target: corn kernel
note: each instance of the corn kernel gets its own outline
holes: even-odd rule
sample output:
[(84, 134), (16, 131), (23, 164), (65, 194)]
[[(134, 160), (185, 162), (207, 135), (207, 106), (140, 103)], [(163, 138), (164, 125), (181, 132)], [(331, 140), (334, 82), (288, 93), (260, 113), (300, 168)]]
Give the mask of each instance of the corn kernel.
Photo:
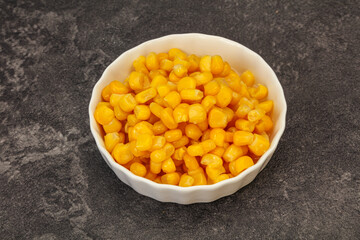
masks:
[[(207, 114), (205, 109), (204, 108), (201, 104), (193, 104), (189, 106), (189, 122), (195, 124), (200, 123), (204, 121), (206, 121)], [(187, 90), (182, 90), (185, 91)]]
[(228, 174), (222, 174), (218, 176), (214, 179), (214, 183), (217, 183), (221, 181), (226, 180), (230, 178)]
[(174, 65), (172, 61), (168, 59), (164, 59), (160, 61), (160, 69), (164, 70), (168, 72), (170, 72), (173, 68)]
[(110, 85), (111, 92), (114, 94), (124, 94), (128, 93), (130, 89), (127, 88), (122, 82), (115, 80), (111, 82)]
[(137, 137), (136, 142), (136, 148), (140, 151), (145, 151), (151, 149), (153, 143), (152, 140), (152, 136), (149, 134), (141, 134)]
[(225, 151), (226, 150), (222, 147), (216, 147), (216, 148), (209, 152), (210, 153), (215, 155), (221, 158), (223, 155)]
[(185, 129), (185, 133), (188, 138), (192, 139), (197, 140), (201, 137), (202, 133), (202, 132), (197, 125), (193, 124), (190, 124), (186, 125)]
[(173, 62), (175, 67), (175, 65), (183, 65), (187, 70), (191, 65), (187, 60), (186, 62), (185, 58), (181, 59), (183, 58), (176, 57)]
[(223, 155), (223, 159), (228, 162), (234, 161), (235, 160), (241, 156), (245, 155), (246, 149), (245, 147), (239, 147), (233, 144), (226, 149)]
[(210, 134), (211, 130), (210, 129), (206, 129), (208, 130), (204, 131), (202, 137), (201, 136), (201, 141), (205, 141), (210, 139)]
[(166, 143), (164, 147), (163, 146), (163, 150), (164, 150), (166, 154), (166, 158), (168, 158), (172, 156), (174, 154), (175, 150), (174, 146), (170, 143)]
[(144, 103), (153, 98), (157, 95), (157, 90), (156, 92), (155, 88), (150, 88), (145, 90), (141, 92), (140, 92), (137, 94), (136, 94), (135, 98), (138, 103)]
[(234, 91), (232, 93), (232, 99), (230, 103), (231, 106), (236, 106), (239, 102), (242, 96), (238, 92)]
[(134, 113), (137, 119), (142, 120), (146, 120), (150, 118), (150, 113), (151, 115), (150, 108), (146, 105), (136, 105), (134, 109)]
[(249, 87), (249, 92), (251, 96), (252, 97), (256, 99), (260, 100), (266, 97), (267, 97), (268, 93), (268, 89), (263, 85), (262, 84), (258, 84), (256, 87), (250, 88)]
[(217, 103), (218, 106), (223, 108), (230, 104), (232, 97), (232, 90), (228, 87), (224, 85), (221, 85), (219, 93), (216, 95)]
[(162, 177), (161, 175), (161, 181), (163, 184), (178, 185), (179, 181), (180, 181), (180, 177), (179, 173), (175, 172), (171, 172), (173, 173), (168, 173), (163, 175)]
[(157, 149), (159, 150), (154, 150), (150, 155), (150, 160), (153, 162), (157, 162), (155, 163), (161, 162), (165, 160), (167, 156), (166, 155), (166, 151), (163, 149)]
[(154, 181), (157, 176), (158, 175), (152, 172), (150, 171), (152, 170), (148, 171), (147, 172), (145, 176), (144, 175), (145, 178), (150, 180), (153, 181)]
[(209, 112), (208, 121), (211, 128), (224, 128), (226, 127), (228, 122), (227, 121), (227, 116), (225, 112), (222, 109), (218, 108), (214, 108)]
[(188, 68), (188, 72), (193, 72), (197, 71), (199, 66), (200, 58), (194, 54), (190, 54), (192, 55), (188, 56), (188, 59), (187, 59), (190, 64), (190, 67)]
[(224, 145), (226, 133), (223, 129), (219, 128), (215, 128), (210, 131), (210, 139), (211, 139), (215, 142), (216, 146), (223, 147)]
[(215, 149), (216, 148), (216, 144), (215, 143), (212, 139), (208, 139), (208, 140), (203, 141), (198, 145), (201, 145), (202, 149), (203, 147), (203, 152), (206, 153), (207, 153)]
[(150, 110), (156, 117), (161, 118), (161, 113), (164, 109), (163, 107), (158, 104), (154, 102), (151, 102), (149, 106)]
[(178, 65), (174, 65), (173, 70), (174, 74), (179, 78), (185, 77), (185, 74), (186, 76), (188, 70), (187, 69), (184, 65), (180, 64), (176, 64)]
[(274, 104), (272, 100), (267, 100), (269, 101), (265, 101), (258, 104), (257, 107), (264, 110), (267, 113), (272, 112), (270, 111), (274, 108), (273, 107)]
[(194, 78), (190, 77), (185, 77), (181, 79), (177, 84), (177, 88), (178, 92), (180, 92), (185, 89), (195, 89), (196, 87), (196, 80)]
[(247, 117), (250, 122), (255, 122), (259, 120), (263, 117), (265, 116), (265, 111), (262, 109), (258, 108), (258, 109), (251, 110), (248, 114)]
[(131, 89), (136, 90), (141, 90), (148, 87), (150, 85), (149, 80), (144, 73), (138, 72), (131, 72), (131, 74), (129, 76), (129, 84), (131, 88)]
[(254, 163), (252, 159), (248, 156), (243, 156), (234, 161), (230, 162), (229, 167), (229, 169), (232, 175), (236, 176), (237, 175), (246, 169), (254, 165)]
[(116, 144), (125, 142), (120, 140), (123, 140), (121, 136), (118, 132), (111, 132), (113, 133), (109, 133), (104, 136), (105, 147), (107, 151), (109, 151), (111, 153)]
[(270, 117), (266, 115), (259, 121), (259, 123), (255, 126), (255, 130), (259, 133), (265, 132), (269, 132), (273, 127), (273, 123)]
[(213, 76), (211, 72), (195, 72), (190, 75), (190, 77), (193, 77), (196, 81), (196, 86), (206, 85), (208, 83), (213, 79)]
[(176, 149), (172, 157), (176, 160), (180, 161), (184, 159), (183, 158), (186, 152), (186, 147), (181, 147), (177, 149)]
[(153, 139), (152, 148), (151, 146), (151, 151), (157, 150), (162, 148), (166, 144), (166, 140), (165, 137), (161, 136), (154, 136)]
[(188, 144), (189, 143), (189, 139), (188, 137), (183, 135), (179, 140), (175, 141), (172, 143), (175, 148), (180, 148)]
[(212, 74), (218, 74), (222, 73), (222, 72), (224, 68), (224, 63), (221, 57), (217, 55), (211, 57), (211, 70)]
[(173, 82), (177, 82), (180, 81), (181, 77), (177, 77), (174, 71), (174, 70), (170, 72), (169, 77), (169, 81)]
[(197, 123), (197, 125), (202, 132), (206, 131), (207, 130), (208, 130), (209, 125), (207, 120), (204, 121), (199, 123)]
[(129, 112), (133, 111), (133, 110), (137, 104), (137, 102), (132, 94), (128, 93), (128, 94), (123, 95), (119, 101), (119, 103), (118, 103), (121, 109), (125, 112)]
[(119, 105), (118, 105), (114, 107), (114, 113), (116, 118), (121, 121), (126, 120), (128, 115), (130, 114), (126, 112), (125, 112), (121, 109)]
[(211, 166), (213, 168), (218, 168), (222, 166), (223, 165), (223, 161), (219, 156), (212, 154), (206, 154), (202, 157), (201, 162), (201, 164), (208, 166)]
[(186, 166), (189, 170), (194, 170), (199, 168), (199, 164), (197, 160), (194, 156), (188, 155), (190, 154), (185, 153), (183, 159)]
[(143, 177), (145, 176), (147, 171), (146, 170), (145, 166), (143, 164), (136, 162), (134, 162), (130, 167), (130, 171), (134, 174), (138, 176)]
[(249, 121), (244, 119), (238, 119), (235, 123), (235, 125), (237, 129), (242, 131), (253, 132), (255, 128), (255, 123)]
[(229, 75), (231, 70), (231, 67), (228, 62), (224, 62), (223, 71), (218, 75), (221, 77), (225, 77)]
[(243, 131), (236, 131), (233, 136), (233, 141), (234, 145), (239, 146), (245, 146), (251, 144), (254, 138), (253, 134), (249, 132)]
[(161, 110), (160, 118), (161, 120), (167, 128), (172, 129), (176, 129), (178, 125), (178, 123), (176, 123), (173, 117), (173, 110), (170, 108), (165, 108), (162, 112)]
[(240, 104), (235, 113), (237, 117), (242, 118), (248, 117), (247, 116), (247, 114), (251, 111), (251, 107), (246, 104)]
[(111, 108), (105, 106), (101, 106), (97, 108), (96, 107), (94, 114), (95, 119), (99, 124), (104, 125), (109, 124), (114, 118), (115, 117), (114, 112)]
[(112, 107), (112, 105), (108, 102), (99, 102), (96, 107), (96, 109), (103, 106), (107, 107), (111, 109)]
[(117, 106), (120, 100), (123, 95), (124, 94), (117, 94), (113, 93), (115, 94), (111, 94), (110, 99), (110, 105), (113, 107)]
[(207, 180), (205, 175), (204, 172), (203, 168), (199, 167), (198, 168), (194, 170), (190, 170), (189, 169), (188, 174), (194, 178), (194, 182), (193, 186), (200, 185), (205, 185), (207, 184)]
[(191, 156), (200, 156), (204, 155), (205, 152), (204, 151), (203, 147), (199, 144), (192, 144), (194, 145), (190, 145), (187, 149), (187, 153)]
[(165, 132), (164, 136), (167, 142), (173, 142), (179, 140), (182, 136), (182, 131), (179, 129), (175, 129), (173, 130), (169, 130)]
[(224, 167), (223, 166), (217, 167), (213, 167), (210, 165), (206, 167), (206, 171), (207, 175), (211, 180), (215, 180), (216, 178), (222, 174), (224, 174), (226, 171)]
[(174, 60), (177, 56), (178, 57), (182, 59), (185, 59), (186, 58), (186, 54), (179, 49), (177, 48), (174, 48), (170, 49), (168, 53), (168, 57), (170, 60)]
[(135, 114), (129, 114), (127, 118), (127, 122), (128, 126), (132, 127), (136, 125), (136, 124), (140, 122), (141, 121), (137, 118)]
[(159, 69), (159, 61), (156, 54), (153, 52), (152, 52), (148, 54), (146, 58), (146, 62), (145, 63), (148, 70), (155, 70)]
[(233, 142), (233, 137), (234, 133), (232, 132), (227, 131), (226, 133), (225, 131), (225, 142)]
[(231, 70), (228, 76), (226, 76), (225, 80), (230, 88), (234, 91), (239, 92), (240, 92), (242, 85), (241, 79), (240, 77), (235, 71)]
[(111, 94), (112, 94), (110, 85), (107, 85), (102, 91), (101, 95), (104, 101), (109, 102)]
[(179, 93), (175, 91), (171, 91), (171, 92), (167, 94), (164, 98), (164, 100), (170, 107), (174, 109), (175, 107), (181, 103), (181, 98)]
[(187, 122), (189, 119), (189, 105), (185, 103), (182, 103), (175, 107), (175, 108), (173, 112), (173, 116), (176, 123)]
[(179, 182), (179, 186), (182, 187), (189, 187), (193, 185), (194, 183), (194, 178), (190, 176), (186, 173), (182, 174), (182, 175)]
[(119, 132), (120, 131), (122, 127), (122, 123), (118, 120), (115, 118), (113, 118), (110, 123), (109, 123), (105, 125), (103, 125), (103, 126), (105, 133)]
[(112, 152), (112, 155), (115, 160), (120, 164), (125, 164), (132, 160), (134, 157), (130, 150), (130, 145), (129, 143), (125, 144), (121, 143), (117, 143), (119, 144), (116, 144)]
[(269, 149), (270, 145), (269, 140), (264, 137), (264, 136), (256, 134), (254, 134), (254, 139), (252, 143), (248, 146), (250, 151), (257, 156), (261, 156)]
[(251, 71), (248, 70), (244, 72), (241, 75), (241, 79), (246, 85), (250, 87), (251, 86), (254, 84), (255, 80), (255, 78)]
[(171, 173), (176, 171), (176, 167), (172, 159), (170, 158), (167, 159), (162, 162), (162, 168), (163, 172), (167, 173)]
[(130, 144), (130, 150), (135, 157), (147, 157), (149, 155), (147, 151), (142, 151), (138, 149), (136, 145), (137, 145), (137, 141), (131, 141)]
[(201, 90), (195, 89), (185, 89), (180, 92), (180, 95), (183, 100), (190, 101), (200, 101), (203, 97), (203, 92)]
[(150, 160), (150, 171), (155, 174), (159, 174), (161, 172), (162, 168), (162, 161), (158, 162), (157, 162)]
[(209, 112), (212, 107), (216, 104), (216, 98), (213, 96), (206, 96), (202, 101), (201, 103), (205, 109), (207, 113), (208, 112)]
[(159, 53), (158, 52), (157, 57), (159, 61), (159, 62), (165, 59), (168, 59), (169, 57), (168, 53)]
[(201, 71), (201, 72), (205, 72), (206, 71), (211, 72), (211, 56), (207, 55), (202, 57), (201, 58), (199, 63), (199, 67)]
[(168, 129), (164, 124), (162, 121), (158, 121), (154, 123), (153, 126), (153, 131), (155, 135), (159, 135), (162, 134), (168, 130)]
[(151, 87), (156, 89), (157, 87), (162, 85), (166, 85), (168, 81), (167, 81), (166, 77), (165, 77), (161, 75), (156, 75), (152, 80), (150, 84)]

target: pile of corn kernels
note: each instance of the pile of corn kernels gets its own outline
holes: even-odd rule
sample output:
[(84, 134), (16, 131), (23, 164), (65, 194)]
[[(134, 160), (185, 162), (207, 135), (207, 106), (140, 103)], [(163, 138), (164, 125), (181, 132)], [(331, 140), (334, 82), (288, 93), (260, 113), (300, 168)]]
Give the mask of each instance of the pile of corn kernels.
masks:
[(266, 86), (255, 83), (254, 75), (250, 71), (246, 71), (239, 75), (232, 69), (230, 65), (219, 56), (203, 56), (189, 55), (174, 47), (167, 53), (150, 53), (146, 56), (140, 56), (133, 63), (134, 71), (122, 82), (115, 80), (105, 87), (102, 92), (103, 101), (98, 103), (94, 115), (95, 119), (103, 127), (105, 147), (112, 155), (115, 161), (128, 169), (134, 174), (159, 183), (176, 185), (184, 187), (217, 183), (235, 176), (254, 164), (267, 150), (270, 146), (269, 135), (273, 127), (271, 116), (274, 101), (266, 100), (268, 93)]

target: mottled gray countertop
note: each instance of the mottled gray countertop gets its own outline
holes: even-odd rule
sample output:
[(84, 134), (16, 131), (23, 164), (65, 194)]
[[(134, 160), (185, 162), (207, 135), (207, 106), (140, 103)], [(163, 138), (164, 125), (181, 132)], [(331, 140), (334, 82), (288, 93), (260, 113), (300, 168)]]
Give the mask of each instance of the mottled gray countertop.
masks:
[[(0, 235), (0, 239), (243, 239), (359, 239), (360, 235), (360, 56), (360, 1), (226, 1), (219, 3), (212, 1), (43, 1), (0, 1)], [(89, 131), (88, 104), (93, 87), (107, 65), (123, 52), (147, 40), (169, 34), (195, 32), (222, 36), (238, 42), (261, 54), (274, 70), (283, 86), (288, 104), (287, 128), (271, 161), (251, 184), (232, 195), (208, 204), (181, 205), (158, 202), (137, 193), (120, 181), (103, 160)]]

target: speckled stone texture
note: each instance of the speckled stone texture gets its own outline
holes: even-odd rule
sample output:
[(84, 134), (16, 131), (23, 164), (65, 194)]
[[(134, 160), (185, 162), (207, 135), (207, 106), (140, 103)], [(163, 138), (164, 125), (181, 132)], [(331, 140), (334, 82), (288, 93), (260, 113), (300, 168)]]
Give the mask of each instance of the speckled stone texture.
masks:
[[(0, 0), (0, 239), (247, 239), (360, 239), (360, 234), (360, 146), (360, 54), (359, 1), (166, 1), (8, 1)], [(88, 105), (92, 89), (107, 65), (123, 52), (147, 40), (169, 34), (195, 32), (222, 36), (238, 42), (259, 53), (273, 68), (283, 86), (288, 104), (287, 128), (271, 161), (251, 184), (232, 195), (209, 204), (195, 204), (186, 206), (168, 203), (161, 203), (138, 194), (119, 180), (102, 159), (89, 130)]]

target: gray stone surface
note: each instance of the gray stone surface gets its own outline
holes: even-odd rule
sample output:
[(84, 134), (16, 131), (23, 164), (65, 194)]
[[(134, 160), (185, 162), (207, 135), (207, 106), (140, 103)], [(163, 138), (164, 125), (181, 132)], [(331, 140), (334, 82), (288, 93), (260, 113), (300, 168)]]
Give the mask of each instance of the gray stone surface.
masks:
[[(0, 239), (247, 239), (360, 239), (360, 204), (360, 110), (360, 54), (359, 1), (206, 1), (8, 1), (0, 0)], [(119, 180), (102, 159), (90, 134), (87, 109), (92, 88), (106, 66), (124, 51), (144, 41), (170, 33), (198, 32), (222, 36), (239, 42), (262, 55), (275, 71), (283, 85), (288, 104), (287, 128), (278, 148), (269, 164), (251, 184), (232, 195), (211, 203), (184, 206), (170, 203), (161, 203), (138, 194)]]

